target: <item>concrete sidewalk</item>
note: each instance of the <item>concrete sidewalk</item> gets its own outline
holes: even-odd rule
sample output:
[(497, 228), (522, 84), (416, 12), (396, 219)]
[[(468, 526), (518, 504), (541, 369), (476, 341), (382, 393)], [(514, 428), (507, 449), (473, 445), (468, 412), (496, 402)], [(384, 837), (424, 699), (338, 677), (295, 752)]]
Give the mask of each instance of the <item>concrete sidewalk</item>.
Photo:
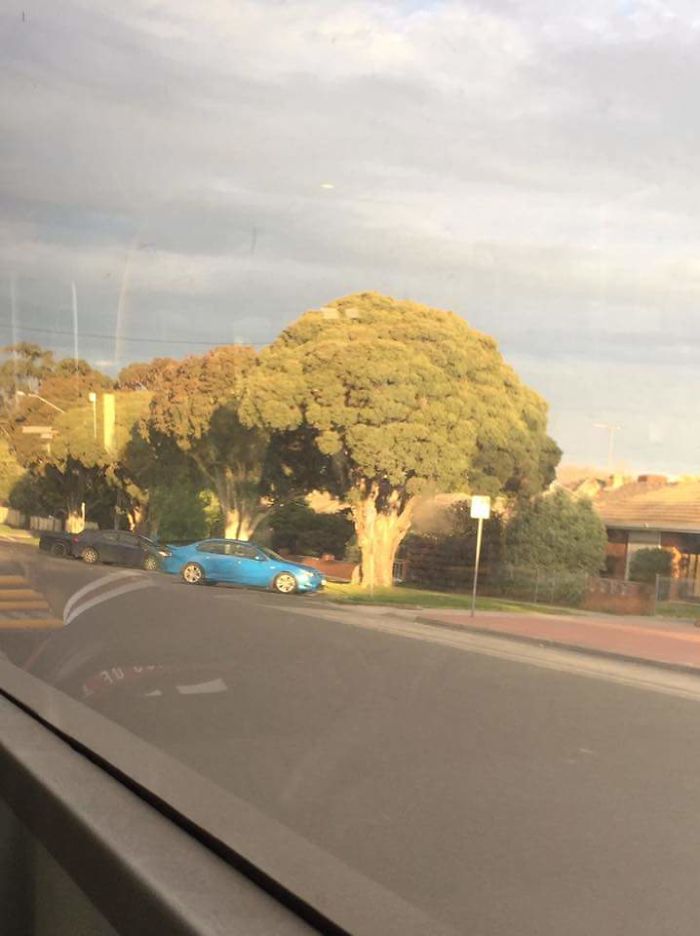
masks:
[(472, 618), (467, 611), (441, 610), (424, 610), (415, 618), (423, 623), (463, 630), (500, 635), (530, 642), (542, 643), (682, 668), (700, 670), (700, 629), (695, 629), (691, 622), (671, 619), (637, 618), (615, 618), (611, 616), (595, 616), (520, 614), (509, 614), (498, 612), (479, 612)]

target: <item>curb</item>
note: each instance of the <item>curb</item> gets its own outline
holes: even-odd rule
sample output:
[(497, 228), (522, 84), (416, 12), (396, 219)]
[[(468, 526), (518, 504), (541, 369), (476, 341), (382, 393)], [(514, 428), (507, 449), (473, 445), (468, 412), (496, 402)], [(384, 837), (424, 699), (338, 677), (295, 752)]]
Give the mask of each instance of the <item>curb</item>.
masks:
[(493, 630), (473, 625), (455, 624), (431, 618), (427, 616), (417, 616), (414, 622), (434, 627), (438, 627), (449, 630), (500, 639), (504, 641), (554, 649), (559, 649), (595, 657), (663, 669), (673, 672), (700, 677), (700, 667), (639, 657), (596, 648), (584, 647), (580, 645), (561, 642), (546, 638), (532, 637)]

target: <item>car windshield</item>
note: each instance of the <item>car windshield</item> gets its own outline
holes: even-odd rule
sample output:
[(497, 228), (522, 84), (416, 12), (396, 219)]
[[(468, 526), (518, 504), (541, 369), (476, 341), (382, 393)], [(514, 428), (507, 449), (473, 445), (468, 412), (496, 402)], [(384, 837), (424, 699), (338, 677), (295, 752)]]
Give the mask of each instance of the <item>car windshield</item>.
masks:
[[(202, 866), (186, 878), (203, 889), (213, 854), (324, 932), (546, 936), (694, 934), (700, 921), (698, 776), (700, 767), (700, 339), (700, 6), (691, 0), (210, 0), (36, 0), (2, 4), (0, 141), (0, 698), (101, 767), (201, 844)], [(7, 885), (0, 892), (43, 911), (63, 902)], [(37, 850), (36, 881), (52, 883)], [(144, 863), (122, 861), (139, 878)]]

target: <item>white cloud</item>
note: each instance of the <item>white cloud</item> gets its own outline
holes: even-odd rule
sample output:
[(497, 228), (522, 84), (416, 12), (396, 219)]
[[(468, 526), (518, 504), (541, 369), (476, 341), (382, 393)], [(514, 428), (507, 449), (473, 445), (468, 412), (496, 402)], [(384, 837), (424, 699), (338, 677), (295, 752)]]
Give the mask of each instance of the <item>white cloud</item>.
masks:
[[(606, 374), (622, 396), (637, 406), (644, 373), (670, 375), (669, 362), (695, 347), (694, 319), (700, 293), (697, 161), (700, 18), (693, 0), (594, 0), (584, 5), (564, 0), (415, 3), (325, 0), (291, 2), (140, 0), (53, 3), (36, 0), (24, 20), (10, 11), (2, 14), (6, 93), (0, 101), (3, 221), (0, 231), (0, 270), (19, 281), (20, 311), (28, 327), (63, 330), (66, 283), (78, 282), (86, 333), (111, 331), (130, 256), (123, 350), (140, 357), (177, 348), (136, 343), (139, 335), (192, 341), (233, 337), (263, 342), (298, 312), (353, 289), (376, 288), (451, 307), (497, 336), (514, 361), (538, 360), (526, 370), (551, 399), (562, 437), (574, 439), (577, 415), (564, 376), (572, 361)], [(666, 403), (644, 403), (655, 426), (663, 425)], [(663, 439), (681, 458), (686, 440), (667, 431)], [(95, 338), (92, 357), (113, 360)], [(612, 365), (624, 361), (625, 381)]]

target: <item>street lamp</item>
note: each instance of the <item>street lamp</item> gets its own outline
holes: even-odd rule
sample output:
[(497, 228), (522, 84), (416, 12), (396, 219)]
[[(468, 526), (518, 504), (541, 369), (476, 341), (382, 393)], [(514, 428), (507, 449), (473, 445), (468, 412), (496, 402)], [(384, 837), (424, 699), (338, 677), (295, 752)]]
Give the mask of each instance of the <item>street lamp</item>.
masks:
[(38, 399), (47, 405), (58, 411), (60, 413), (64, 415), (66, 411), (57, 405), (48, 400), (36, 393), (28, 393), (21, 390), (16, 390), (16, 397), (29, 397)]
[(609, 473), (612, 469), (614, 438), (615, 432), (621, 429), (620, 425), (616, 425), (602, 422), (598, 422), (593, 424), (595, 428), (604, 429), (609, 432), (608, 453), (607, 469)]

